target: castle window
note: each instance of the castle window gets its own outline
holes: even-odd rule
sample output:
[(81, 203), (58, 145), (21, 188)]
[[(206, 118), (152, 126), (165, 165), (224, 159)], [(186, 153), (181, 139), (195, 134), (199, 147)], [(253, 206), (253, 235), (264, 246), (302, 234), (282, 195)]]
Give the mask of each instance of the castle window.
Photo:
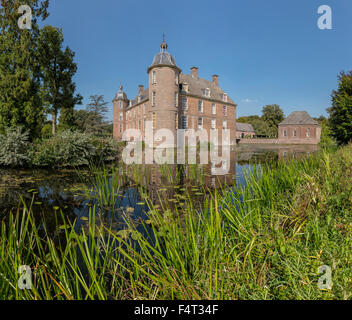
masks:
[(152, 73), (152, 84), (156, 84), (156, 73), (154, 70)]
[(214, 102), (212, 105), (212, 114), (215, 115), (216, 115), (216, 105)]
[(216, 119), (212, 119), (211, 123), (211, 127), (212, 129), (216, 129)]
[(223, 96), (223, 101), (226, 102), (227, 102), (227, 98), (228, 98), (226, 93), (224, 93)]
[(157, 129), (156, 128), (156, 114), (157, 113), (153, 112), (152, 117), (152, 122), (153, 130)]
[(183, 110), (187, 110), (188, 106), (188, 101), (187, 97), (182, 97), (182, 108)]
[(119, 102), (120, 105), (120, 109), (124, 108), (123, 107), (122, 101)]
[(204, 118), (200, 117), (198, 119), (198, 129), (202, 129), (203, 127), (203, 119)]
[(287, 131), (285, 129), (283, 132), (283, 137), (287, 137)]
[(211, 89), (207, 88), (205, 90), (205, 95), (206, 97), (210, 97), (210, 90)]
[(226, 116), (227, 116), (227, 106), (223, 106), (223, 115)]
[(123, 113), (120, 113), (120, 118), (119, 116), (120, 121), (123, 121)]
[(293, 132), (293, 136), (296, 137), (297, 137), (297, 131), (295, 129)]
[(119, 127), (120, 128), (120, 132), (121, 134), (123, 130), (122, 129), (122, 128), (123, 127), (121, 123)]
[(157, 92), (153, 91), (152, 96), (152, 106), (155, 107), (156, 105), (156, 93)]
[(198, 102), (198, 111), (201, 113), (203, 113), (203, 102), (204, 101), (200, 100)]
[(182, 116), (182, 129), (187, 129), (188, 127), (188, 121), (187, 116)]
[(309, 128), (308, 127), (306, 135), (308, 139), (311, 135), (311, 133)]
[(178, 107), (178, 92), (175, 92), (175, 102), (174, 100), (175, 104), (175, 107)]
[(224, 120), (223, 123), (223, 129), (227, 129), (227, 120)]
[(187, 83), (183, 83), (182, 85), (182, 89), (184, 92), (188, 92), (188, 84)]

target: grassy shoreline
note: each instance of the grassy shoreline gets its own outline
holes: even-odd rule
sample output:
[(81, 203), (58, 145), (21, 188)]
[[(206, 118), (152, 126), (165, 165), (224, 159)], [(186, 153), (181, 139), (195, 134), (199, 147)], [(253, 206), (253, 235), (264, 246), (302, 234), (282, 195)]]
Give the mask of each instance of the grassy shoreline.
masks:
[[(149, 199), (145, 199), (150, 209), (149, 218), (144, 225), (145, 231), (142, 235), (127, 215), (125, 219), (129, 227), (123, 232), (116, 232), (96, 223), (94, 208), (92, 208), (87, 229), (77, 233), (74, 224), (67, 221), (59, 214), (61, 235), (55, 239), (47, 235), (44, 225), (38, 223), (31, 213), (31, 208), (26, 208), (11, 215), (1, 224), (0, 239), (0, 299), (350, 299), (352, 294), (352, 145), (334, 151), (323, 151), (306, 159), (289, 161), (265, 166), (246, 175), (247, 187), (236, 186), (216, 191), (211, 191), (204, 202), (202, 210), (194, 206), (190, 197), (184, 194), (183, 205), (170, 210), (162, 202), (155, 207)], [(32, 266), (32, 290), (20, 290), (17, 283), (19, 276), (17, 268), (22, 265)], [(317, 271), (324, 264), (332, 269), (332, 288), (323, 290), (318, 287), (319, 278), (325, 275)]]

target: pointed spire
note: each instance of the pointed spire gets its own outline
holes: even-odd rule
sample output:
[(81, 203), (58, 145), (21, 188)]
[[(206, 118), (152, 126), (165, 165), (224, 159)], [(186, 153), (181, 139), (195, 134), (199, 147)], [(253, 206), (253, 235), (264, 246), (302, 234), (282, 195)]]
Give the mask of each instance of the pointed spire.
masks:
[(165, 34), (163, 31), (163, 41), (160, 47), (161, 48), (161, 52), (166, 52), (168, 47), (167, 43), (165, 41)]

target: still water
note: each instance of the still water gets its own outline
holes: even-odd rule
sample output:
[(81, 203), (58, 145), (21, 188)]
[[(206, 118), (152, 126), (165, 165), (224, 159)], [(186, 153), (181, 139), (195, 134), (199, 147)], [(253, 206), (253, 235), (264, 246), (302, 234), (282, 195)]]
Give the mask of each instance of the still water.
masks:
[[(106, 223), (118, 230), (123, 228), (124, 224), (121, 212), (127, 212), (132, 220), (146, 219), (145, 213), (148, 209), (148, 201), (152, 201), (154, 206), (158, 206), (159, 202), (168, 202), (172, 205), (186, 194), (190, 196), (195, 205), (202, 205), (206, 191), (243, 182), (243, 174), (250, 166), (257, 166), (269, 161), (303, 157), (308, 156), (318, 150), (318, 146), (289, 146), (243, 145), (231, 149), (230, 169), (227, 175), (219, 176), (212, 175), (212, 165), (176, 165), (172, 166), (144, 165), (126, 167), (110, 176), (108, 176), (107, 183), (103, 184), (108, 190), (96, 190), (97, 181), (90, 171), (82, 169), (76, 170), (10, 170), (0, 169), (0, 218), (5, 218), (10, 211), (15, 212), (24, 205), (31, 207), (34, 214), (45, 220), (50, 229), (54, 230), (57, 226), (56, 213), (61, 212), (71, 221), (77, 220), (76, 228), (79, 228), (87, 223), (87, 217), (90, 210), (94, 209), (101, 219), (101, 223)], [(107, 193), (110, 197), (107, 201), (104, 197)], [(149, 200), (145, 201), (145, 194)], [(97, 200), (99, 195), (101, 200)]]

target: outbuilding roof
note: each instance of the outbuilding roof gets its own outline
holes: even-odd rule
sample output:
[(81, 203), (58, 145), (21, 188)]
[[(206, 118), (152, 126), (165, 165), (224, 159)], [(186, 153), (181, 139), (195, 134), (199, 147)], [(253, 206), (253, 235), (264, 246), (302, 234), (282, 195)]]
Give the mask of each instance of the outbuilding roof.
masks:
[(255, 132), (255, 131), (252, 125), (251, 124), (236, 122), (236, 131), (247, 132)]
[(280, 126), (283, 125), (319, 125), (318, 122), (311, 118), (311, 116), (305, 111), (296, 111), (294, 112), (293, 112), (283, 121), (279, 124)]

